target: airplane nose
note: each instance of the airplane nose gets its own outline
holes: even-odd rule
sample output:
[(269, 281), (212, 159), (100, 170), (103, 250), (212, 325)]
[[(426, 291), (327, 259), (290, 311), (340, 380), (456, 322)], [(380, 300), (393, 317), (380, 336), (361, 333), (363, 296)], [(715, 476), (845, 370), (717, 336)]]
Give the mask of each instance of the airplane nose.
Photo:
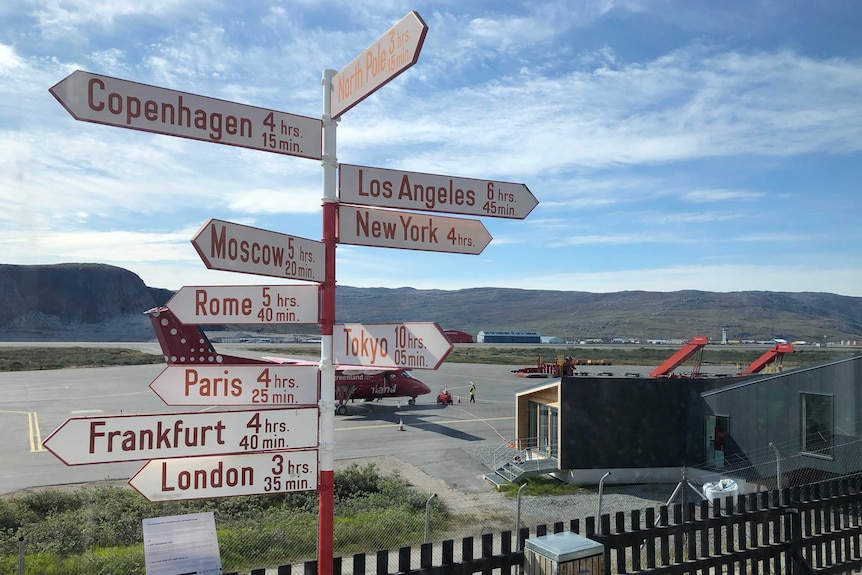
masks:
[(414, 387), (414, 391), (417, 395), (426, 394), (430, 393), (430, 389), (427, 385), (422, 382), (417, 380)]

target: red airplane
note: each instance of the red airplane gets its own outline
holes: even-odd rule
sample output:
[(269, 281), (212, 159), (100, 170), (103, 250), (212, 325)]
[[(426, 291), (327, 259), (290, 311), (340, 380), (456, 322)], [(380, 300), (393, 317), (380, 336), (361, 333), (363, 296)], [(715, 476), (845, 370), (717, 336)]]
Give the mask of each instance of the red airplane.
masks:
[[(227, 355), (217, 352), (202, 329), (197, 324), (182, 324), (168, 307), (156, 307), (145, 312), (150, 318), (167, 365), (182, 365), (192, 363), (199, 365), (215, 364), (220, 365), (253, 364), (296, 364), (317, 365), (316, 362), (277, 357), (267, 357), (256, 359)], [(369, 370), (361, 366), (336, 366), (335, 378), (337, 406), (336, 414), (343, 415), (347, 413), (347, 402), (356, 399), (368, 401), (384, 398), (408, 397), (408, 405), (414, 405), (418, 396), (430, 393), (430, 388), (407, 370), (401, 369)]]

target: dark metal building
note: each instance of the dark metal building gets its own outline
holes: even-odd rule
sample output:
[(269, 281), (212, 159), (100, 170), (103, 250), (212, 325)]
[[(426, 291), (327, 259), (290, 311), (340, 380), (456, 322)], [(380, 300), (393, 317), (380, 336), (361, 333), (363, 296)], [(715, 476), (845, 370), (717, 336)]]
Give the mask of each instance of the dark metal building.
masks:
[(516, 395), (516, 432), (521, 443), (531, 445), (531, 455), (557, 459), (557, 476), (573, 483), (595, 483), (608, 471), (612, 472), (610, 480), (619, 483), (678, 482), (684, 472), (688, 478), (700, 482), (731, 475), (752, 490), (781, 481), (782, 486), (862, 471), (862, 356), (775, 374), (717, 378), (649, 378), (567, 377), (524, 390)]

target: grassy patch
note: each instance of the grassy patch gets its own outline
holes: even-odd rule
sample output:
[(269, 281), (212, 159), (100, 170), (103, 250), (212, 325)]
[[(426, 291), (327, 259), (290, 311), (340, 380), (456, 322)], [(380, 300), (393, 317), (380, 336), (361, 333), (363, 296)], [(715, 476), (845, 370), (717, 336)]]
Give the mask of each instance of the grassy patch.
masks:
[[(19, 537), (25, 540), (27, 575), (89, 575), (100, 573), (144, 574), (142, 518), (212, 511), (216, 519), (222, 564), (226, 572), (297, 562), (316, 558), (317, 494), (312, 492), (152, 503), (127, 487), (107, 484), (70, 491), (47, 489), (19, 495), (0, 497), (0, 573), (16, 572)], [(334, 549), (337, 555), (376, 550), (385, 543), (407, 546), (420, 544), (424, 536), (424, 508), (429, 494), (420, 492), (397, 474), (382, 476), (373, 463), (362, 467), (354, 464), (335, 473)], [(434, 500), (430, 525), (433, 532), (446, 532), (451, 514), (442, 502)]]
[(579, 486), (570, 484), (549, 476), (533, 476), (516, 483), (509, 484), (498, 487), (498, 491), (504, 493), (509, 499), (513, 499), (517, 497), (517, 493), (521, 485), (526, 483), (527, 485), (522, 492), (522, 495), (541, 496), (567, 495), (583, 493), (590, 493), (590, 490)]
[[(560, 355), (574, 358), (594, 360), (604, 359), (615, 365), (658, 365), (673, 353), (674, 349), (666, 347), (645, 347), (637, 346), (610, 348), (592, 348), (568, 346), (540, 346), (528, 348), (481, 346), (456, 346), (445, 361), (452, 363), (468, 363), (527, 366), (536, 364), (538, 355), (545, 361), (553, 361)], [(164, 363), (164, 356), (134, 350), (117, 348), (72, 347), (0, 347), (0, 371), (25, 371), (55, 369), (156, 364)], [(767, 350), (763, 349), (708, 349), (704, 351), (703, 365), (747, 365)], [(800, 350), (784, 356), (783, 364), (787, 369), (849, 357), (855, 354), (851, 350)], [(275, 355), (295, 357), (315, 357), (315, 348), (290, 346), (275, 347), (250, 348), (262, 355)]]
[(0, 371), (26, 371), (73, 368), (140, 365), (164, 363), (164, 355), (155, 355), (135, 350), (114, 348), (66, 347), (0, 347)]

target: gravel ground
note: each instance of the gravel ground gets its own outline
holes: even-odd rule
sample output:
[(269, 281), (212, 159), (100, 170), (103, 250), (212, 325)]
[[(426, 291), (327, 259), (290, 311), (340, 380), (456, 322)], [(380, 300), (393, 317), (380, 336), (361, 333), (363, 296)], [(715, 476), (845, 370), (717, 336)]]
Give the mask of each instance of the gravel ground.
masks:
[[(496, 490), (491, 483), (487, 481), (487, 491), (482, 493), (468, 493), (449, 487), (443, 479), (430, 476), (421, 469), (391, 455), (369, 459), (345, 459), (336, 462), (336, 468), (342, 468), (352, 463), (364, 464), (373, 462), (383, 474), (396, 472), (421, 491), (435, 493), (464, 524), (463, 532), (451, 533), (452, 538), (513, 529), (518, 511), (516, 499), (510, 499)], [(573, 519), (580, 519), (582, 524), (587, 517), (596, 515), (599, 499), (597, 486), (588, 486), (585, 493), (553, 496), (522, 496), (520, 514), (522, 527), (530, 527), (562, 521), (567, 523)], [(676, 484), (652, 484), (648, 485), (604, 485), (602, 499), (602, 513), (612, 515), (619, 511), (624, 511), (628, 520), (629, 510), (663, 506), (673, 494)], [(489, 445), (473, 445), (462, 449), (468, 457), (492, 471), (493, 466), (492, 453), (500, 444)]]
[[(569, 495), (545, 496), (522, 496), (521, 505), (521, 513), (522, 525), (532, 527), (539, 524), (548, 524), (558, 521), (567, 522), (572, 519), (580, 519), (582, 523), (587, 517), (596, 516), (599, 503), (598, 486), (584, 486), (586, 492)], [(628, 512), (635, 509), (641, 510), (666, 504), (676, 488), (676, 484), (650, 484), (646, 485), (604, 485), (601, 501), (602, 514), (613, 514), (622, 510), (628, 517)], [(485, 465), (489, 471), (493, 470), (494, 464), (489, 446), (471, 446), (464, 449), (470, 457)], [(517, 501), (502, 497), (502, 505), (508, 504), (511, 509), (517, 510)], [(489, 482), (489, 490), (493, 491), (493, 487)], [(515, 455), (514, 449), (511, 455)]]

